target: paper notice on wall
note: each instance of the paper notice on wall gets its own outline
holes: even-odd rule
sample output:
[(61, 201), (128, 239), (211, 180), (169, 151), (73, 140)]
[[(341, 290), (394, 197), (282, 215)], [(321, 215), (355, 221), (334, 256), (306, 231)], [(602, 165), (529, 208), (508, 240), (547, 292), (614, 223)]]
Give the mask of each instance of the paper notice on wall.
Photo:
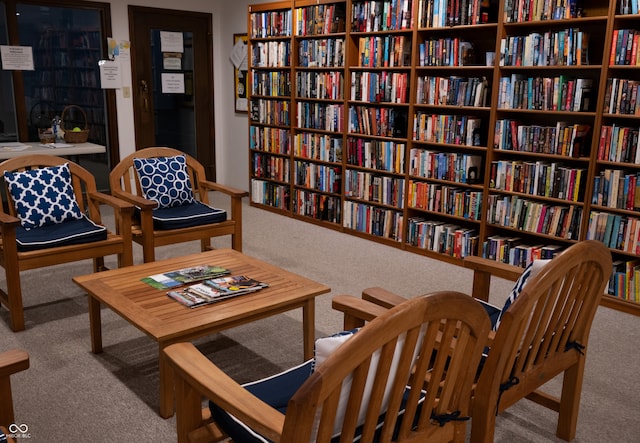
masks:
[(33, 52), (31, 46), (12, 46), (2, 45), (0, 48), (0, 56), (3, 70), (34, 70)]
[(162, 89), (162, 93), (167, 94), (185, 94), (185, 82), (183, 73), (162, 73), (161, 76)]
[(122, 87), (122, 75), (119, 61), (109, 60), (101, 60), (98, 62), (100, 73), (100, 82), (102, 89), (118, 89)]

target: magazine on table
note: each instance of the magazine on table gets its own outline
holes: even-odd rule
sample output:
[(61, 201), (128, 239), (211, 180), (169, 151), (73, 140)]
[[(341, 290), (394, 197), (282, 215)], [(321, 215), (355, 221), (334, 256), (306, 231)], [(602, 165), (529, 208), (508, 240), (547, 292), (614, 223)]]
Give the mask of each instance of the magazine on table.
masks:
[(256, 291), (269, 286), (266, 284), (245, 276), (227, 276), (213, 279), (208, 279), (200, 283), (198, 283), (179, 289), (172, 290), (167, 292), (168, 296), (186, 306), (190, 307), (194, 307), (217, 302), (222, 300)]
[(142, 281), (158, 289), (166, 289), (173, 288), (187, 284), (208, 279), (212, 279), (231, 273), (228, 269), (219, 266), (207, 265), (199, 265), (165, 273), (153, 275), (143, 278)]

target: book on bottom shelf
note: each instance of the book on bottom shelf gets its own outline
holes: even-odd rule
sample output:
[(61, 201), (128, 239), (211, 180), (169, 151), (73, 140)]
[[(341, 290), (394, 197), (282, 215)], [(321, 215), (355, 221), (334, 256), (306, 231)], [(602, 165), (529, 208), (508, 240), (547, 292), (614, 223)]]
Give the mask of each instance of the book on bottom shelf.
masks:
[(218, 302), (230, 298), (257, 291), (269, 285), (246, 276), (226, 276), (213, 279), (207, 279), (202, 282), (198, 283), (179, 289), (168, 291), (167, 295), (171, 298), (188, 307), (195, 307)]

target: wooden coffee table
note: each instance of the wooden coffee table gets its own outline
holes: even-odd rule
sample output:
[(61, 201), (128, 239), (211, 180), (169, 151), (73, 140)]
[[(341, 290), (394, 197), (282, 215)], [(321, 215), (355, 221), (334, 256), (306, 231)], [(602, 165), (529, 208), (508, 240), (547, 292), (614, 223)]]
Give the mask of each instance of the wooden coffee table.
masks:
[[(160, 416), (167, 418), (173, 414), (173, 383), (171, 370), (164, 357), (163, 349), (173, 343), (191, 340), (297, 308), (303, 308), (303, 339), (305, 360), (312, 357), (315, 337), (315, 297), (330, 291), (328, 287), (243, 254), (231, 249), (220, 249), (192, 255), (74, 277), (73, 281), (85, 290), (88, 296), (91, 342), (92, 351), (99, 354), (102, 350), (102, 336), (100, 310), (102, 303), (158, 342), (159, 347), (160, 403)], [(141, 281), (142, 278), (199, 265), (213, 265), (225, 267), (234, 275), (244, 275), (269, 284), (268, 288), (208, 305), (192, 308), (186, 307), (168, 297), (165, 290), (156, 289)]]

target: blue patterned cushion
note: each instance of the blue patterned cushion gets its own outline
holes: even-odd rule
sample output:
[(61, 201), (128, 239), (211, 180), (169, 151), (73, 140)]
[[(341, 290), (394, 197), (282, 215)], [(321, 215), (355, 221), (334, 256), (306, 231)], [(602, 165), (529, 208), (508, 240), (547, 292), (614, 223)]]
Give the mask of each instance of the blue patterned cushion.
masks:
[(177, 229), (208, 224), (218, 223), (226, 220), (226, 211), (222, 209), (217, 209), (209, 206), (197, 201), (191, 204), (187, 204), (171, 208), (160, 208), (154, 209), (152, 217), (154, 225), (154, 229), (163, 230)]
[(68, 163), (58, 166), (48, 167), (18, 172), (5, 171), (4, 176), (15, 204), (18, 216), (24, 229), (31, 229), (49, 225), (57, 224), (67, 221), (81, 219), (82, 213), (75, 198)]
[(140, 182), (141, 188), (145, 198), (158, 202), (158, 208), (166, 208), (179, 206), (192, 203), (195, 201), (192, 187), (186, 167), (186, 159), (184, 155), (177, 155), (179, 156), (148, 158), (134, 158), (134, 165)]
[(499, 326), (503, 314), (516, 299), (518, 297), (525, 286), (528, 280), (538, 274), (539, 272), (551, 259), (538, 259), (529, 264), (516, 282), (494, 324), (492, 329), (496, 331)]
[(18, 250), (22, 252), (76, 244), (80, 244), (104, 240), (106, 240), (108, 235), (107, 230), (104, 226), (96, 224), (85, 216), (82, 218), (61, 223), (27, 230), (21, 227), (16, 228), (16, 238)]

